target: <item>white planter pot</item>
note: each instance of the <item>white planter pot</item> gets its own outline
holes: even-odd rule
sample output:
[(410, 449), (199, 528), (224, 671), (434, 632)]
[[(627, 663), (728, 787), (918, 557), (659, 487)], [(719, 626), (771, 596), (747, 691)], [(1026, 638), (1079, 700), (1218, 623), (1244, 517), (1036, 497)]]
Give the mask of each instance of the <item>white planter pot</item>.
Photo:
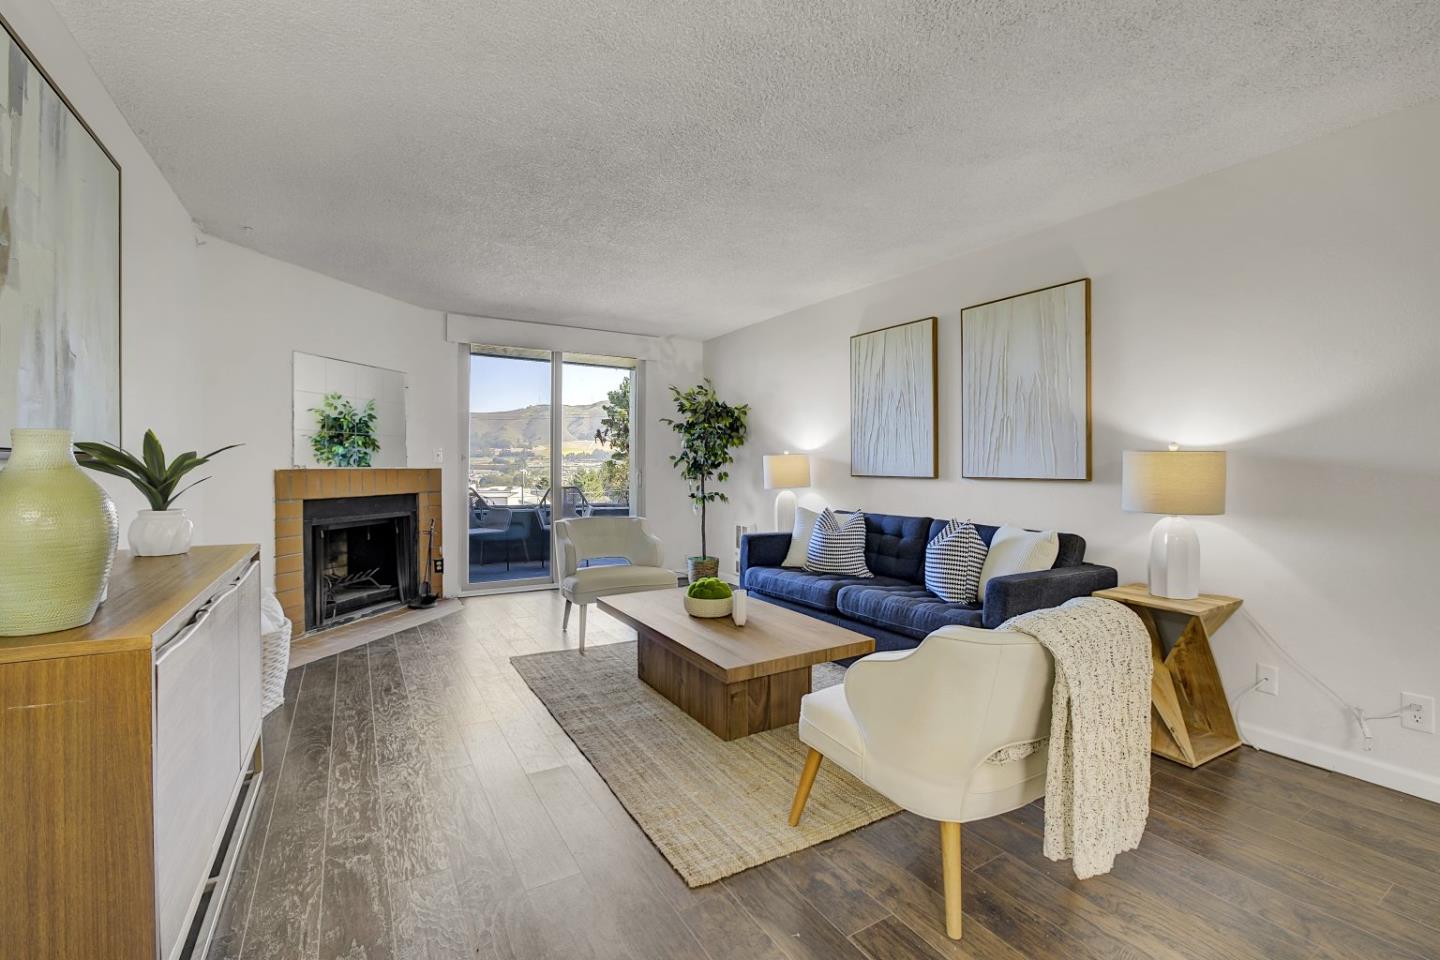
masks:
[(182, 508), (164, 511), (140, 510), (128, 530), (128, 539), (131, 550), (136, 556), (165, 556), (188, 553), (195, 527)]
[(733, 598), (728, 597), (721, 599), (694, 598), (687, 595), (683, 598), (686, 611), (690, 616), (700, 618), (716, 618), (727, 617), (731, 615)]

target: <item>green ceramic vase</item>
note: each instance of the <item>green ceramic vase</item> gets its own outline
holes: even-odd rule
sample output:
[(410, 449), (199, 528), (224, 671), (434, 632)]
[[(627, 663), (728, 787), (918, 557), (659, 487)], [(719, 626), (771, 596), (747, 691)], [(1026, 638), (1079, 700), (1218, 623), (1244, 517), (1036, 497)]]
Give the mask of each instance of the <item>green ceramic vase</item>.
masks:
[(118, 521), (114, 504), (101, 487), (76, 464), (70, 430), (17, 428), (11, 431), (12, 453), (0, 474), (0, 636), (22, 636), (62, 630), (86, 624), (94, 617), (108, 579), (117, 543)]

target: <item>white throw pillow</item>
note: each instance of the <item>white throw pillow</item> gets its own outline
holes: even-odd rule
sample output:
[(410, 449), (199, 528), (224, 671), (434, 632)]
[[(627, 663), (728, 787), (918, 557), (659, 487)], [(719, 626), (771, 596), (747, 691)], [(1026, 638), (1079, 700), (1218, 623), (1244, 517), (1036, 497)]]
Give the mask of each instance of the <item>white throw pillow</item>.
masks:
[(1046, 531), (1034, 532), (1006, 525), (998, 530), (990, 543), (981, 574), (978, 589), (979, 597), (983, 600), (988, 583), (993, 577), (1050, 569), (1054, 564), (1059, 552), (1058, 531)]
[(791, 544), (781, 567), (804, 568), (808, 547), (819, 512), (797, 506)]

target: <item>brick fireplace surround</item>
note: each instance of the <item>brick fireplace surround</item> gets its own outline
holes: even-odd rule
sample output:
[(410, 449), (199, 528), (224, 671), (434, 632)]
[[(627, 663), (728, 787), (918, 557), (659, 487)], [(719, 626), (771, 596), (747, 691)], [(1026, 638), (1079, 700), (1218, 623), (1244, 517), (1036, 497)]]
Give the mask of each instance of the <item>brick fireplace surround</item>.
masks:
[[(418, 553), (419, 574), (423, 581), (425, 570), (425, 534), (432, 519), (435, 523), (434, 554), (439, 559), (443, 542), (441, 469), (316, 469), (277, 469), (274, 475), (275, 503), (275, 589), (286, 616), (295, 625), (297, 636), (305, 625), (303, 520), (305, 500), (397, 494), (417, 494), (420, 538)], [(443, 596), (442, 576), (431, 572), (431, 582), (437, 596)]]

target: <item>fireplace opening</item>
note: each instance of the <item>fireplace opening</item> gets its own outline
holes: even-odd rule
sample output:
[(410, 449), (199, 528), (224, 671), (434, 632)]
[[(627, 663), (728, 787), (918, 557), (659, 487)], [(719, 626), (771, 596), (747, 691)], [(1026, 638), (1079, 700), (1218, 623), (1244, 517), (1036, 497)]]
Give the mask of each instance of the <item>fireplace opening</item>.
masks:
[(412, 494), (307, 501), (304, 508), (305, 617), (307, 630), (320, 630), (399, 606), (414, 598), (418, 591), (417, 553), (418, 499)]

